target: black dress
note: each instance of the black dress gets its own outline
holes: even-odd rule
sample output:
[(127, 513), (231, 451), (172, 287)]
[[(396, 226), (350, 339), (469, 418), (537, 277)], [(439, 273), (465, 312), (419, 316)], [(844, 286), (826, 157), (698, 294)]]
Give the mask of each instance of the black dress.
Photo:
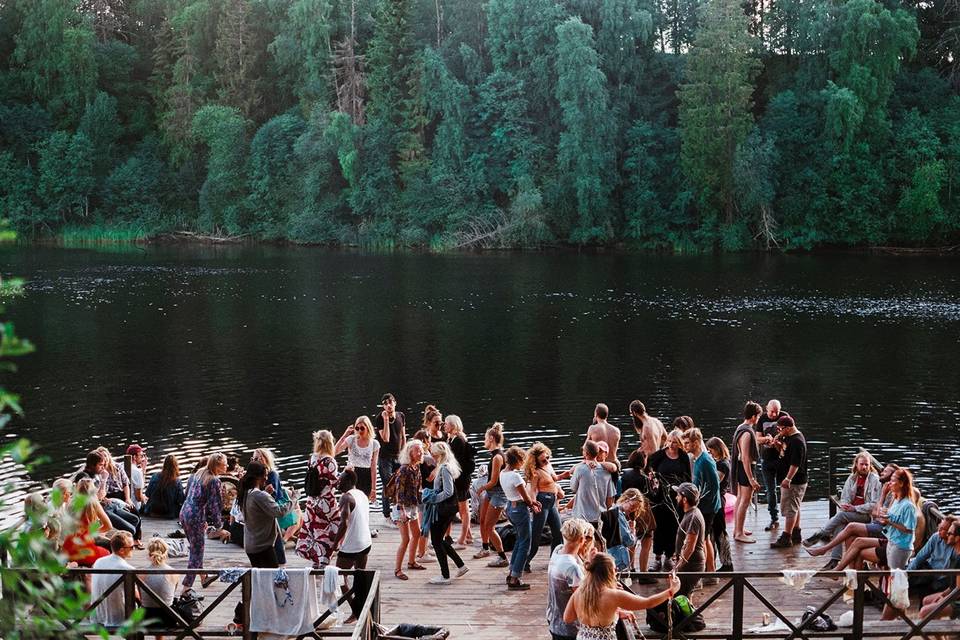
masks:
[(675, 460), (669, 457), (665, 448), (650, 455), (649, 466), (656, 474), (657, 490), (650, 493), (652, 509), (656, 524), (656, 529), (654, 533), (653, 552), (656, 556), (664, 554), (671, 558), (676, 552), (675, 545), (676, 534), (682, 514), (676, 502), (675, 493), (669, 487), (685, 482), (690, 482), (692, 477), (692, 466), (688, 454), (681, 452)]
[(464, 438), (457, 436), (450, 440), (449, 445), (461, 470), (460, 476), (455, 479), (454, 484), (457, 501), (462, 502), (469, 499), (469, 489), (475, 467), (475, 463), (476, 449)]

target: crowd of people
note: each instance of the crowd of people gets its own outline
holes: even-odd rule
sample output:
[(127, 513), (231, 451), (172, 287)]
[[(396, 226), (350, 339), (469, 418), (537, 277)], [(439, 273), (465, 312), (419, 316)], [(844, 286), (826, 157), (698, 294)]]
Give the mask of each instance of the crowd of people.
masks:
[[(539, 441), (528, 447), (508, 446), (503, 424), (494, 422), (484, 433), (482, 456), (466, 436), (462, 419), (427, 405), (419, 429), (410, 429), (392, 394), (385, 394), (373, 416), (360, 416), (337, 437), (328, 429), (315, 432), (302, 494), (283, 483), (270, 450), (255, 449), (246, 467), (216, 451), (205, 457), (183, 483), (173, 454), (146, 483), (147, 457), (141, 446), (130, 445), (131, 474), (102, 447), (90, 452), (82, 470), (53, 486), (65, 504), (74, 492), (86, 496), (72, 529), (60, 536), (67, 560), (81, 567), (128, 567), (132, 549), (143, 548), (141, 516), (177, 518), (189, 546), (188, 568), (203, 569), (206, 542), (213, 539), (242, 545), (252, 567), (284, 567), (287, 544), (314, 567), (364, 568), (378, 531), (371, 526), (370, 509), (379, 497), (384, 524), (400, 530), (392, 576), (403, 582), (435, 561), (438, 572), (425, 582), (442, 587), (469, 572), (471, 560), (503, 571), (506, 590), (524, 591), (545, 543), (548, 623), (553, 638), (609, 639), (617, 619), (719, 581), (690, 574), (734, 571), (731, 544), (754, 545), (758, 540), (745, 526), (747, 509), (762, 487), (770, 519), (766, 531), (781, 532), (770, 546), (782, 550), (798, 545), (814, 556), (831, 554), (825, 570), (864, 567), (948, 570), (960, 564), (960, 520), (945, 516), (930, 537), (923, 535), (929, 518), (909, 470), (892, 464), (877, 474), (867, 453), (857, 455), (840, 496), (838, 513), (805, 539), (801, 531), (801, 506), (808, 484), (808, 447), (795, 419), (774, 399), (764, 407), (749, 401), (731, 439), (705, 437), (689, 415), (675, 418), (669, 431), (636, 400), (628, 407), (640, 446), (621, 456), (621, 430), (609, 422), (609, 407), (598, 403), (581, 448), (582, 459), (567, 470), (554, 469), (551, 450)], [(675, 572), (664, 591), (645, 599), (617, 587), (616, 573)], [(955, 585), (944, 576), (912, 575), (911, 587), (924, 590), (921, 615), (935, 608)], [(147, 544), (152, 567), (166, 567), (167, 547), (163, 540), (153, 539)], [(171, 578), (153, 576), (154, 593), (170, 605), (176, 590)], [(195, 577), (187, 574), (179, 585), (183, 595), (193, 593)], [(224, 482), (237, 485), (232, 505), (224, 503)], [(733, 535), (728, 535), (725, 516), (728, 501), (733, 502)], [(200, 573), (203, 588), (217, 576)], [(883, 617), (896, 615), (888, 605)], [(470, 559), (464, 552), (476, 543)], [(639, 582), (657, 582), (640, 575)]]

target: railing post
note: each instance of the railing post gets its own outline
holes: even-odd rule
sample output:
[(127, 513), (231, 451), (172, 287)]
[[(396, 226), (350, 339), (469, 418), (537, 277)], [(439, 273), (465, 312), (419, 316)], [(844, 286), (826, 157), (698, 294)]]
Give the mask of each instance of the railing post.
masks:
[(743, 636), (743, 620), (744, 598), (744, 588), (743, 579), (740, 575), (732, 577), (733, 583), (732, 623), (730, 640), (740, 640)]
[(254, 636), (250, 629), (250, 616), (252, 593), (252, 572), (249, 570), (242, 575), (241, 593), (242, 603), (241, 609), (242, 613), (243, 636), (245, 640), (251, 640)]
[[(124, 595), (124, 615), (125, 619), (129, 620), (133, 614), (136, 608), (136, 574), (131, 571), (125, 571), (122, 576), (123, 584), (122, 586)], [(143, 634), (138, 632), (132, 636), (133, 640), (143, 640)]]
[(850, 637), (858, 639), (863, 637), (865, 595), (865, 580), (861, 578), (860, 573), (857, 571), (856, 582), (856, 587), (854, 592), (853, 611), (853, 619), (851, 633)]
[(828, 507), (829, 517), (831, 518), (836, 515), (836, 506), (833, 500), (831, 499), (834, 495), (834, 479), (833, 475), (834, 471), (834, 456), (835, 452), (834, 448), (829, 448), (828, 451)]

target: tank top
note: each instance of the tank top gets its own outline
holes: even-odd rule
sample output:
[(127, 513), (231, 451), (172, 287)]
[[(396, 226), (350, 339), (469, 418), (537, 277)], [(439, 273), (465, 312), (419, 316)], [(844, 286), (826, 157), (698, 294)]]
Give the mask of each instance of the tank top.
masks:
[[(505, 461), (502, 448), (497, 448), (491, 452), (491, 460), (487, 470), (487, 484), (491, 481), (493, 470), (493, 461), (498, 455), (501, 456), (501, 474), (505, 469)], [(486, 492), (489, 494), (493, 494), (504, 495), (503, 490), (499, 482)]]
[(350, 513), (347, 530), (341, 543), (340, 550), (345, 553), (357, 553), (363, 551), (372, 545), (369, 522), (369, 501), (366, 495), (357, 489), (351, 489), (348, 493), (352, 496), (356, 505)]

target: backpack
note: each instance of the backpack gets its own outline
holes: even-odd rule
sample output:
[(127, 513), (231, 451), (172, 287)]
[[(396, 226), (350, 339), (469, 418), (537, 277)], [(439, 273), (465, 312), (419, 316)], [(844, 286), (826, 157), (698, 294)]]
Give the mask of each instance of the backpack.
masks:
[(391, 503), (395, 504), (397, 499), (397, 494), (400, 470), (398, 469), (383, 486), (383, 496)]
[(321, 494), (323, 487), (323, 483), (319, 474), (318, 465), (311, 465), (308, 469), (304, 483), (304, 493), (306, 496), (316, 498)]
[(693, 613), (694, 609), (689, 600), (684, 596), (679, 596), (647, 610), (646, 619), (648, 626), (655, 632), (664, 633), (668, 632), (667, 621), (667, 611), (668, 601), (672, 609), (672, 625), (675, 633), (682, 623), (684, 626), (678, 630), (685, 634), (704, 630), (707, 626), (701, 613)]

